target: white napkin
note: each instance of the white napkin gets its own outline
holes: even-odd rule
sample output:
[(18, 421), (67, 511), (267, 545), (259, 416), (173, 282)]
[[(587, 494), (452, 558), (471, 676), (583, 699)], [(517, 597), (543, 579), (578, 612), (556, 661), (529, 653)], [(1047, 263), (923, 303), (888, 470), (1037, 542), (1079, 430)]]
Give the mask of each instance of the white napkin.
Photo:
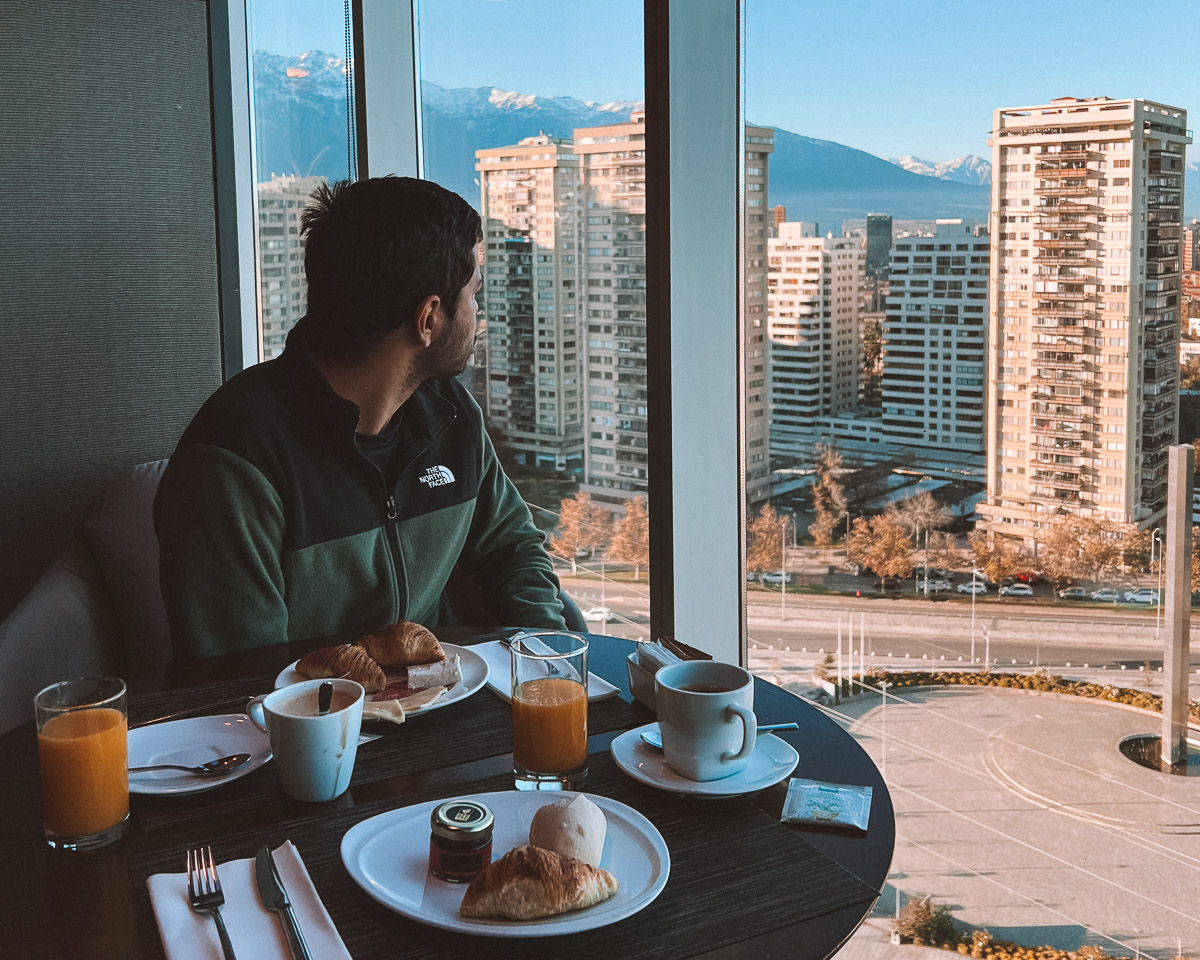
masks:
[[(488, 662), (489, 672), (487, 687), (507, 701), (511, 703), (511, 657), (508, 641), (491, 641), (474, 645), (469, 648)], [(589, 671), (588, 682), (588, 702), (605, 699), (616, 695), (620, 689)]]
[[(293, 960), (280, 916), (263, 907), (257, 890), (254, 858), (247, 858), (216, 864), (225, 899), (221, 914), (237, 956), (259, 960)], [(167, 960), (224, 960), (216, 924), (210, 915), (195, 913), (190, 907), (187, 892), (187, 878), (185, 873), (157, 874), (148, 878), (148, 888)], [(313, 960), (352, 960), (316, 891), (298, 851), (289, 840), (273, 852), (278, 871)]]

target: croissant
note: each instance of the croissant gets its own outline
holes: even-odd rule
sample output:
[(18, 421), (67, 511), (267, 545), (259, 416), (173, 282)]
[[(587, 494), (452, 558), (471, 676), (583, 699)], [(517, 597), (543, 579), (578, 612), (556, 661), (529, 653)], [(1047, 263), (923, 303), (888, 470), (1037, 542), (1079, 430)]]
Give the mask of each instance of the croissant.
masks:
[(459, 912), (463, 917), (502, 917), (519, 920), (526, 920), (554, 915), (588, 907), (607, 899), (618, 891), (619, 883), (610, 872), (535, 846), (518, 846), (479, 873), (466, 889)]
[(386, 686), (386, 677), (382, 668), (362, 648), (349, 644), (318, 648), (300, 659), (296, 668), (299, 673), (311, 679), (322, 679), (332, 677), (343, 677), (360, 683), (368, 693), (378, 692)]
[(401, 621), (378, 632), (364, 636), (354, 642), (383, 668), (405, 668), (411, 665), (431, 663), (445, 659), (445, 652), (436, 637), (422, 625), (407, 621)]

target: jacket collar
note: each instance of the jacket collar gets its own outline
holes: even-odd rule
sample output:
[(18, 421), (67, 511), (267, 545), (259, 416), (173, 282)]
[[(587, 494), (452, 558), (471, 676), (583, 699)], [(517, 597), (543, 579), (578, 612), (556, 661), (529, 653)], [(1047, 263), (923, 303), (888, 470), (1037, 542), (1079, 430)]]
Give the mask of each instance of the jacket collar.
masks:
[[(317, 364), (305, 332), (304, 317), (288, 333), (284, 351), (278, 360), (287, 371), (289, 380), (296, 389), (299, 400), (351, 443), (359, 418), (359, 406), (334, 391)], [(446, 395), (447, 387), (434, 381), (421, 384), (402, 406), (402, 442), (433, 441), (445, 431), (457, 416), (457, 405)]]

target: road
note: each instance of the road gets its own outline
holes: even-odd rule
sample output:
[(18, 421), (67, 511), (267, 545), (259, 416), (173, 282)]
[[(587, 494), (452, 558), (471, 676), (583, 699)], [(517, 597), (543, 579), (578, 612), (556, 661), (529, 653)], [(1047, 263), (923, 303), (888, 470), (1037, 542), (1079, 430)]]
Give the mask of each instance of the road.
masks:
[[(844, 627), (852, 615), (857, 639), (860, 622), (867, 625), (867, 656), (888, 657), (969, 662), (971, 655), (971, 603), (964, 597), (935, 602), (907, 597), (894, 600), (789, 593), (783, 612), (775, 597), (756, 588), (748, 593), (749, 640), (757, 647), (801, 651), (836, 650), (839, 619)], [(976, 659), (982, 661), (986, 651), (997, 664), (1044, 664), (1054, 666), (1085, 663), (1134, 669), (1148, 660), (1155, 668), (1162, 663), (1162, 641), (1155, 641), (1155, 619), (1153, 610), (1117, 609), (995, 598), (976, 604)], [(649, 636), (649, 601), (646, 583), (612, 582), (605, 585), (602, 602), (612, 610), (616, 619), (604, 627), (610, 634), (633, 638)], [(594, 580), (564, 577), (563, 584), (584, 609), (601, 602), (601, 586)], [(1200, 669), (1200, 648), (1192, 666)]]

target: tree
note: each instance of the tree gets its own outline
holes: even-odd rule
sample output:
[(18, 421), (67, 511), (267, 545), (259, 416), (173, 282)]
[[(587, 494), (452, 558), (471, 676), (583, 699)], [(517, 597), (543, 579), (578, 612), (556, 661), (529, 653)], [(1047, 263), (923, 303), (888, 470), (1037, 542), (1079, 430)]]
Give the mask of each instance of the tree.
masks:
[(1200, 526), (1194, 526), (1192, 531), (1193, 539), (1193, 550), (1191, 568), (1191, 590), (1195, 592), (1200, 589)]
[(912, 547), (906, 531), (892, 518), (884, 514), (871, 518), (858, 518), (854, 521), (848, 543), (849, 559), (874, 572), (881, 577), (906, 577), (912, 572), (914, 565)]
[(1192, 356), (1187, 359), (1180, 367), (1180, 390), (1194, 390), (1200, 388), (1200, 357)]
[(953, 569), (961, 563), (961, 558), (956, 539), (952, 534), (938, 532), (930, 535), (927, 553), (928, 561), (931, 566)]
[(625, 513), (617, 524), (608, 552), (614, 559), (635, 564), (635, 581), (640, 579), (640, 567), (649, 563), (648, 514), (644, 497), (638, 495), (627, 502)]
[(813, 449), (817, 456), (814, 484), (810, 487), (815, 519), (808, 529), (817, 547), (827, 549), (832, 543), (832, 531), (846, 514), (846, 501), (844, 489), (838, 478), (843, 464), (843, 458), (832, 445), (818, 445)]
[(890, 505), (886, 512), (913, 537), (919, 546), (921, 532), (945, 527), (952, 519), (951, 513), (927, 491), (922, 491)]
[(607, 542), (611, 526), (611, 514), (592, 502), (590, 495), (585, 491), (579, 491), (574, 497), (563, 500), (560, 507), (559, 532), (550, 541), (550, 550), (559, 556), (569, 559), (572, 565), (572, 574), (577, 573), (576, 560), (578, 551), (593, 551), (602, 547)]
[(1039, 549), (1040, 565), (1044, 573), (1058, 585), (1076, 577), (1098, 582), (1117, 570), (1125, 554), (1126, 532), (1122, 525), (1086, 517), (1069, 517), (1057, 523), (1041, 536)]
[(777, 571), (782, 569), (783, 550), (783, 524), (787, 521), (778, 515), (773, 507), (767, 502), (747, 527), (747, 570), (757, 573)]
[(1020, 548), (1005, 538), (997, 536), (990, 538), (985, 531), (974, 531), (968, 537), (968, 544), (974, 567), (980, 570), (989, 581), (996, 582), (1015, 575), (1025, 567), (1026, 560)]

